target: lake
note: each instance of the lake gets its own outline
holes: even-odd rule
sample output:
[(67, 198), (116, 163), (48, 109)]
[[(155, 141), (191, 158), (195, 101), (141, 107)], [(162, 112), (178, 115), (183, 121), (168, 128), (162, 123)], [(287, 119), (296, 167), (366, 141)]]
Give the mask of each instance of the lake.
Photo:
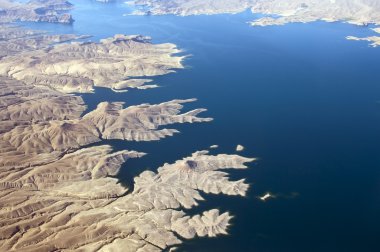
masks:
[[(380, 215), (380, 84), (379, 77), (380, 49), (370, 48), (366, 42), (346, 41), (345, 36), (366, 36), (374, 34), (367, 28), (338, 23), (319, 22), (272, 27), (251, 27), (246, 23), (255, 17), (252, 13), (246, 12), (234, 15), (194, 16), (189, 17), (163, 16), (122, 16), (132, 10), (122, 2), (103, 4), (92, 1), (73, 1), (76, 7), (71, 13), (76, 21), (73, 25), (43, 24), (26, 24), (30, 27), (58, 33), (91, 34), (94, 41), (119, 33), (148, 35), (152, 37), (154, 43), (168, 42), (177, 44), (188, 57), (184, 63), (186, 67), (176, 73), (154, 78), (154, 83), (162, 87), (148, 90), (134, 90), (124, 93), (116, 93), (103, 88), (97, 88), (95, 94), (82, 94), (91, 111), (100, 101), (123, 101), (128, 105), (144, 103), (156, 103), (178, 98), (198, 98), (197, 102), (186, 105), (186, 109), (201, 107), (209, 109), (204, 115), (216, 119), (210, 123), (187, 125), (173, 125), (182, 133), (157, 142), (140, 143), (119, 141), (105, 141), (118, 149), (130, 149), (150, 153), (145, 158), (128, 161), (118, 176), (123, 183), (130, 186), (134, 177), (146, 169), (154, 170), (165, 162), (172, 162), (215, 144), (221, 146), (211, 153), (234, 153), (237, 144), (245, 145), (244, 156), (257, 157), (258, 161), (247, 170), (230, 172), (233, 179), (246, 178), (251, 187), (246, 198), (209, 195), (203, 195), (207, 200), (188, 212), (195, 214), (214, 207), (229, 212), (234, 216), (228, 236), (185, 240), (179, 251), (257, 251), (262, 252), (281, 251), (324, 251), (380, 251)], [(277, 197), (264, 202), (256, 198), (269, 191)]]

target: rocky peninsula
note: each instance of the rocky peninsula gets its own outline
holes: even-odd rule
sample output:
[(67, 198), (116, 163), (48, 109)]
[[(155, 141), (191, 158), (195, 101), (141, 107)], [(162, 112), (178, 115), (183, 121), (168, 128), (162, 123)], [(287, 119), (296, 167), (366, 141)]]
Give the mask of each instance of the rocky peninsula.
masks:
[(69, 1), (63, 0), (32, 0), (25, 3), (11, 0), (0, 0), (0, 23), (19, 21), (41, 22), (62, 23), (70, 24), (74, 21), (71, 15), (67, 12), (74, 7)]
[(0, 73), (0, 251), (159, 251), (176, 247), (185, 239), (226, 234), (232, 216), (227, 212), (221, 213), (216, 208), (188, 216), (184, 211), (200, 204), (203, 199), (201, 193), (245, 196), (249, 186), (243, 179), (235, 181), (229, 179), (226, 169), (245, 169), (247, 163), (255, 160), (237, 155), (211, 155), (206, 151), (199, 151), (184, 159), (159, 167), (157, 172), (145, 171), (135, 178), (133, 189), (122, 185), (116, 177), (122, 166), (128, 159), (143, 157), (146, 153), (129, 150), (113, 151), (112, 147), (103, 143), (104, 139), (117, 139), (127, 141), (152, 141), (175, 135), (179, 131), (168, 126), (180, 123), (193, 123), (210, 122), (212, 118), (198, 116), (206, 109), (198, 109), (182, 112), (184, 105), (196, 99), (174, 100), (157, 104), (144, 104), (125, 107), (123, 102), (101, 102), (96, 109), (85, 114), (86, 105), (79, 94), (92, 92), (94, 86), (102, 86), (116, 91), (128, 88), (143, 88), (150, 77), (169, 73), (181, 68), (183, 57), (176, 54), (181, 51), (173, 44), (152, 44), (149, 38), (138, 35), (129, 36), (119, 35), (96, 42), (76, 40), (88, 38), (72, 34), (53, 35), (8, 24), (2, 24), (0, 32), (1, 42)]
[[(290, 23), (305, 23), (317, 21), (336, 22), (344, 22), (356, 25), (365, 26), (371, 24), (380, 25), (380, 2), (376, 0), (323, 0), (319, 1), (307, 0), (293, 0), (291, 1), (277, 0), (189, 0), (135, 0), (127, 3), (138, 6), (143, 6), (144, 8), (135, 10), (134, 14), (139, 15), (161, 15), (172, 14), (181, 16), (196, 15), (203, 15), (226, 14), (224, 13), (234, 14), (249, 10), (253, 13), (260, 14), (265, 15), (248, 23), (253, 26), (259, 26), (282, 25)], [(364, 39), (373, 43), (372, 45), (377, 45), (379, 40), (378, 35)]]

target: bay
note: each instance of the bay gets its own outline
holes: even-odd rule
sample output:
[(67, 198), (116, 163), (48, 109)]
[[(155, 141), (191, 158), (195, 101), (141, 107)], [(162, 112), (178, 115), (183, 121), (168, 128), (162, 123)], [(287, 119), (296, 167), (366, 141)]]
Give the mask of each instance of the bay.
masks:
[[(167, 16), (124, 16), (132, 10), (121, 1), (105, 4), (94, 1), (73, 1), (75, 8), (72, 13), (76, 23), (69, 25), (27, 23), (28, 27), (59, 33), (91, 34), (94, 41), (119, 33), (151, 35), (154, 43), (175, 43), (188, 56), (184, 62), (186, 68), (169, 75), (155, 77), (153, 82), (161, 88), (146, 90), (132, 90), (125, 93), (115, 93), (105, 88), (97, 88), (95, 94), (82, 94), (91, 111), (100, 101), (124, 101), (126, 106), (144, 103), (157, 103), (179, 98), (198, 98), (197, 102), (186, 105), (186, 109), (201, 107), (209, 109), (204, 115), (216, 119), (211, 123), (188, 125), (173, 125), (182, 133), (157, 142), (143, 142), (104, 141), (117, 149), (131, 149), (149, 153), (145, 158), (128, 161), (118, 176), (122, 182), (129, 186), (133, 186), (133, 177), (147, 169), (154, 170), (165, 162), (172, 162), (217, 143), (220, 147), (211, 153), (233, 153), (238, 143), (246, 147), (241, 155), (259, 157), (258, 161), (247, 170), (233, 171), (231, 176), (236, 179), (246, 178), (251, 187), (246, 198), (209, 195), (204, 195), (206, 201), (188, 212), (195, 214), (211, 208), (217, 208), (235, 215), (228, 235), (215, 238), (200, 238), (184, 242), (179, 251), (379, 251), (380, 173), (380, 85), (378, 76), (380, 59), (380, 50), (368, 47), (366, 42), (346, 41), (348, 35), (367, 36), (373, 33), (366, 28), (339, 23), (318, 22), (271, 27), (251, 27), (245, 23), (256, 17), (248, 12), (232, 15), (196, 16), (185, 17)], [(264, 202), (256, 198), (269, 191), (277, 197)]]

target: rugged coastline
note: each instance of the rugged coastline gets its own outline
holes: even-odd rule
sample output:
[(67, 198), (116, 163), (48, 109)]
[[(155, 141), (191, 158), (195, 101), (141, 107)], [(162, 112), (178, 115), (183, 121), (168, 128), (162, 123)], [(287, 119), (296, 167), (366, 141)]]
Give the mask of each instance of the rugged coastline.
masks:
[[(144, 6), (131, 14), (138, 15), (163, 15), (172, 14), (180, 16), (199, 15), (234, 14), (249, 10), (255, 14), (265, 15), (249, 22), (250, 26), (260, 26), (283, 25), (291, 23), (307, 23), (316, 21), (337, 22), (343, 22), (359, 26), (380, 25), (380, 5), (378, 1), (374, 0), (324, 0), (320, 1), (304, 0), (289, 1), (275, 0), (270, 1), (264, 0), (225, 0), (221, 1), (213, 0), (208, 0), (204, 1), (198, 0), (137, 0), (127, 2), (131, 5), (135, 5), (138, 8)], [(372, 42), (371, 46), (378, 46), (379, 36), (373, 36), (367, 38), (354, 40), (363, 40)], [(348, 39), (353, 39), (353, 36), (349, 36)]]
[[(255, 160), (237, 155), (211, 155), (206, 151), (199, 151), (172, 164), (164, 164), (156, 172), (146, 171), (135, 178), (133, 189), (121, 185), (116, 177), (123, 164), (129, 159), (143, 157), (146, 153), (129, 150), (113, 151), (111, 146), (102, 144), (103, 139), (118, 139), (126, 141), (153, 141), (179, 133), (176, 129), (163, 127), (174, 124), (210, 122), (212, 118), (197, 117), (206, 109), (196, 109), (181, 113), (184, 104), (197, 101), (193, 99), (174, 100), (157, 104), (144, 104), (126, 107), (122, 102), (101, 102), (95, 110), (83, 115), (86, 105), (81, 97), (72, 93), (91, 93), (94, 86), (101, 86), (118, 91), (130, 88), (148, 88), (149, 77), (166, 74), (182, 68), (183, 56), (175, 56), (180, 51), (174, 44), (152, 44), (149, 38), (138, 35), (116, 35), (98, 42), (80, 42), (75, 40), (86, 38), (78, 35), (52, 35), (4, 23), (0, 32), (2, 53), (0, 57), (0, 150), (0, 250), (19, 251), (45, 251), (68, 250), (91, 251), (159, 251), (177, 246), (185, 239), (206, 236), (211, 237), (226, 233), (232, 216), (228, 213), (213, 209), (191, 216), (186, 215), (184, 211), (200, 204), (203, 199), (200, 192), (218, 194), (245, 196), (249, 186), (244, 180), (231, 181), (224, 169), (245, 169), (247, 163)], [(146, 79), (134, 79), (133, 77), (146, 77)], [(100, 143), (91, 147), (92, 143)]]
[(49, 0), (45, 1), (39, 0), (31, 0), (26, 3), (22, 3), (17, 1), (7, 0), (0, 0), (0, 23), (4, 23), (18, 21), (42, 22), (61, 23), (69, 24), (75, 21), (74, 20), (71, 15), (67, 12), (72, 9), (73, 5), (69, 2), (65, 0)]

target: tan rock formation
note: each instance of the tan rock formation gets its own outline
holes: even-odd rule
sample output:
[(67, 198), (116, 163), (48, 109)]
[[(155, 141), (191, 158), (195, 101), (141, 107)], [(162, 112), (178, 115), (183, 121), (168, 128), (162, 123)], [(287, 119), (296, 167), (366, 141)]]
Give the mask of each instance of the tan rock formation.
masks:
[(103, 86), (117, 90), (127, 87), (144, 88), (143, 84), (150, 79), (135, 81), (134, 76), (152, 76), (171, 72), (175, 68), (181, 68), (182, 57), (171, 55), (180, 51), (172, 44), (153, 45), (145, 37), (117, 35), (113, 38), (103, 40), (99, 43), (78, 43), (55, 45), (53, 43), (78, 38), (72, 35), (62, 36), (56, 35), (52, 36), (11, 26), (2, 26), (0, 47), (4, 49), (0, 65), (0, 251), (159, 251), (180, 244), (182, 239), (189, 239), (198, 236), (215, 236), (219, 234), (226, 234), (231, 216), (214, 209), (189, 217), (181, 210), (195, 206), (202, 200), (200, 192), (244, 196), (249, 188), (244, 180), (230, 181), (224, 169), (245, 169), (245, 163), (255, 160), (235, 155), (209, 155), (207, 151), (201, 151), (173, 164), (165, 164), (156, 171), (145, 171), (135, 178), (133, 189), (121, 184), (116, 177), (126, 159), (141, 157), (146, 153), (125, 150), (113, 152), (111, 147), (100, 143), (104, 139), (120, 139), (128, 141), (150, 141), (173, 135), (178, 130), (161, 128), (166, 125), (181, 123), (208, 122), (212, 119), (197, 117), (205, 109), (196, 109), (182, 114), (183, 105), (196, 99), (175, 100), (154, 105), (144, 104), (124, 108), (121, 102), (103, 102), (94, 110), (82, 116), (86, 108), (81, 96), (65, 94), (69, 92), (90, 92), (94, 85)]
[(202, 198), (198, 192), (244, 195), (248, 187), (243, 181), (229, 181), (225, 173), (217, 170), (227, 168), (246, 169), (245, 163), (254, 160), (234, 155), (223, 155), (211, 156), (205, 151), (195, 153), (191, 156), (172, 164), (165, 164), (155, 173), (146, 171), (136, 178), (134, 191), (124, 196), (126, 188), (117, 183), (117, 179), (107, 177), (117, 173), (121, 165), (127, 158), (143, 156), (143, 153), (123, 151), (112, 154), (110, 146), (99, 146), (80, 150), (64, 156), (56, 162), (11, 173), (0, 179), (1, 192), (0, 197), (0, 250), (30, 251), (35, 250), (51, 251), (55, 250), (106, 251), (118, 251), (125, 248), (129, 251), (157, 251), (181, 243), (181, 237), (188, 239), (198, 236), (214, 236), (220, 234), (226, 234), (231, 216), (227, 213), (220, 214), (218, 210), (214, 209), (195, 216), (187, 216), (180, 208), (191, 208)]
[[(267, 16), (248, 22), (253, 26), (259, 26), (282, 25), (290, 23), (306, 23), (320, 20), (328, 22), (339, 21), (357, 25), (380, 24), (380, 2), (376, 0), (321, 0), (317, 1), (313, 0), (137, 0), (128, 2), (130, 4), (147, 7), (147, 12), (145, 7), (142, 11), (138, 9), (132, 14), (137, 15), (158, 15), (173, 14), (182, 16), (195, 15), (208, 15), (226, 13), (235, 14), (249, 9), (254, 13), (264, 14)], [(378, 36), (363, 38), (359, 38), (351, 36), (348, 39), (355, 40), (363, 40), (371, 42), (371, 46), (375, 47), (380, 44)]]
[(66, 34), (60, 35), (54, 34), (49, 34), (45, 32), (40, 31), (28, 30), (21, 27), (7, 24), (0, 24), (0, 58), (7, 56), (14, 55), (22, 52), (45, 48), (50, 45), (70, 41), (72, 40), (88, 38), (90, 36), (79, 36), (72, 34)]
[(72, 4), (65, 0), (33, 0), (25, 2), (8, 0), (0, 0), (0, 22), (26, 21), (39, 22), (67, 23), (72, 23), (73, 21), (72, 16), (66, 12), (72, 8)]
[[(181, 63), (183, 56), (174, 56), (172, 55), (181, 51), (172, 44), (150, 44), (149, 38), (141, 36), (132, 36), (116, 35), (114, 38), (104, 39), (99, 43), (83, 42), (84, 43), (75, 42), (68, 44), (60, 44), (48, 49), (40, 50), (36, 50), (4, 58), (0, 63), (0, 75), (19, 80), (29, 85), (36, 86), (43, 86), (66, 93), (81, 93), (92, 92), (94, 86), (99, 86), (111, 88), (118, 90), (128, 87), (143, 87), (141, 81), (136, 86), (136, 81), (128, 80), (134, 77), (153, 76), (166, 74), (183, 67)], [(150, 81), (145, 79), (144, 83)]]
[(380, 46), (380, 36), (372, 36), (360, 38), (361, 37), (350, 36), (345, 37), (349, 40), (360, 41), (366, 41), (370, 42), (370, 46), (375, 47), (376, 47)]
[(149, 13), (155, 15), (172, 14), (184, 16), (189, 15), (232, 13), (238, 13), (246, 10), (251, 9), (253, 13), (259, 13), (278, 16), (276, 17), (261, 19), (252, 23), (255, 24), (265, 25), (294, 22), (308, 22), (317, 20), (336, 21), (342, 21), (357, 24), (380, 23), (380, 3), (376, 0), (322, 0), (318, 1), (310, 0), (136, 0), (131, 2), (136, 5), (144, 5), (148, 7)]

